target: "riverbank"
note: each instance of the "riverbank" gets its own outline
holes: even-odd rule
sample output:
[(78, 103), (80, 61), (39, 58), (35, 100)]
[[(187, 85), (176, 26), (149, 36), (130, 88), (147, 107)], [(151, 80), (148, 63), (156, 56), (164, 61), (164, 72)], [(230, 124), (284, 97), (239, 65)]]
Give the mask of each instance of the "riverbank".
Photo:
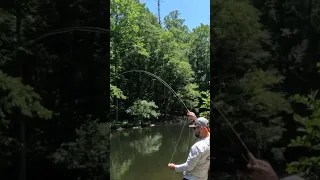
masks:
[(142, 122), (141, 124), (137, 123), (130, 123), (134, 121), (132, 120), (126, 120), (115, 122), (110, 123), (110, 128), (111, 130), (115, 130), (134, 129), (139, 129), (147, 127), (152, 127), (158, 125), (175, 124), (182, 123), (185, 118), (186, 117), (178, 116), (171, 116), (166, 119), (153, 120), (155, 121)]

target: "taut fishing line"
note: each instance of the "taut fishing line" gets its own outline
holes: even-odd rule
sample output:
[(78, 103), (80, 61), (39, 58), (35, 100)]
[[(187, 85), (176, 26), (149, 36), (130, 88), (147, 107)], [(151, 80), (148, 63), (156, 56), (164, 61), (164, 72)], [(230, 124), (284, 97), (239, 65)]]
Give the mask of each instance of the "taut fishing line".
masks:
[[(128, 70), (130, 71), (126, 71), (122, 73), (121, 74), (121, 75), (129, 72), (142, 72), (147, 74), (157, 79), (161, 82), (167, 87), (171, 90), (171, 91), (180, 101), (183, 105), (187, 111), (187, 112), (189, 111), (185, 104), (182, 100), (172, 88), (162, 79), (154, 74), (151, 73), (147, 71), (141, 70)], [(241, 143), (241, 144), (245, 149), (247, 152), (251, 152), (249, 150), (238, 134), (236, 130), (235, 130), (230, 122), (218, 107), (216, 106), (215, 105), (211, 99), (211, 104), (219, 113), (227, 123), (228, 125), (236, 136)], [(211, 114), (212, 113), (212, 109), (210, 109)], [(244, 157), (247, 162), (248, 160)]]
[[(173, 89), (162, 79), (154, 74), (147, 71), (141, 70), (131, 70), (123, 72), (120, 74), (118, 75), (121, 75), (132, 72), (142, 72), (157, 79), (158, 80), (168, 88), (169, 88), (170, 91), (178, 98), (185, 108), (187, 113), (188, 111), (189, 113), (189, 110), (183, 101)], [(180, 139), (184, 128), (187, 121), (187, 118), (184, 122), (184, 124), (180, 133), (176, 144), (172, 155), (169, 162), (171, 162), (174, 154), (175, 152)]]
[[(230, 122), (221, 111), (218, 107), (217, 109), (217, 105), (216, 107), (212, 100), (211, 99), (211, 104), (219, 113), (227, 123), (228, 125), (236, 136), (241, 143), (241, 144), (245, 149), (248, 152), (246, 153), (250, 152), (246, 145), (245, 144), (242, 140), (239, 135), (233, 127), (231, 123)], [(248, 162), (250, 161), (241, 153), (242, 157)], [(213, 113), (211, 107), (210, 109), (210, 113), (214, 114)]]
[[(132, 72), (141, 72), (153, 77), (157, 79), (158, 80), (170, 90), (180, 101), (186, 110), (186, 112), (189, 112), (189, 110), (183, 101), (171, 87), (162, 79), (154, 74), (144, 70), (128, 70), (130, 71), (126, 71), (118, 75), (121, 75)], [(228, 125), (241, 143), (241, 144), (245, 149), (248, 152), (250, 152), (246, 145), (245, 144), (242, 140), (239, 135), (230, 122), (218, 107), (216, 106), (215, 105), (211, 99), (211, 104), (219, 113), (227, 123)], [(176, 144), (172, 155), (169, 162), (171, 162), (182, 134), (184, 128), (187, 120), (185, 120), (184, 124), (179, 136), (178, 140)], [(248, 162), (248, 160), (241, 152), (241, 154), (246, 161)], [(210, 107), (210, 113), (212, 113), (212, 109)], [(190, 130), (189, 132), (189, 137), (190, 139)], [(188, 147), (189, 145), (189, 140), (188, 141)]]
[[(178, 95), (171, 87), (171, 86), (167, 84), (164, 80), (154, 74), (147, 71), (141, 70), (130, 70), (128, 71), (123, 72), (120, 74), (118, 75), (123, 75), (127, 73), (134, 72), (141, 72), (146, 74), (155, 78), (168, 88), (180, 101), (184, 107), (187, 113), (189, 110), (183, 101)], [(180, 133), (177, 141), (175, 146), (171, 157), (169, 161), (170, 164), (172, 160), (175, 153), (181, 137), (183, 131), (187, 121), (185, 118), (183, 126)], [(174, 172), (173, 179), (175, 178), (175, 170)], [(189, 145), (189, 138), (188, 140), (188, 147)], [(190, 139), (190, 134), (189, 136)], [(190, 131), (188, 132), (190, 133)]]

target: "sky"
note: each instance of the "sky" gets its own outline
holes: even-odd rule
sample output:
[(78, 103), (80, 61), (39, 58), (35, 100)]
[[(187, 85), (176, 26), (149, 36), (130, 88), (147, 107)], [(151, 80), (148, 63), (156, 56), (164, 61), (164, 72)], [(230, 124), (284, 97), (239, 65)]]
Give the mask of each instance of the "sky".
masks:
[[(160, 13), (162, 21), (164, 17), (170, 13), (171, 11), (178, 10), (180, 14), (180, 18), (185, 20), (185, 25), (187, 25), (190, 31), (198, 26), (202, 23), (203, 24), (210, 24), (210, 0), (161, 0), (160, 9)], [(145, 3), (148, 9), (156, 15), (158, 14), (157, 5), (157, 0), (140, 0), (141, 3)]]

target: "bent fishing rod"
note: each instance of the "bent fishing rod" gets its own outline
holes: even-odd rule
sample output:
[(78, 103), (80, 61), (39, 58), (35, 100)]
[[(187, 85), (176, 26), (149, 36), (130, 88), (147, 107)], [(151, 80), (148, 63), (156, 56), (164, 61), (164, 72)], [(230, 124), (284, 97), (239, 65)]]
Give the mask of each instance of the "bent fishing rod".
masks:
[[(189, 110), (183, 101), (171, 87), (171, 86), (167, 84), (164, 80), (154, 74), (147, 71), (141, 70), (130, 70), (128, 71), (123, 72), (120, 74), (118, 75), (123, 75), (127, 73), (135, 72), (144, 73), (154, 78), (155, 78), (168, 88), (180, 101), (183, 105), (187, 113)], [(185, 119), (184, 124), (180, 132), (178, 139), (174, 148), (173, 152), (169, 161), (169, 163), (172, 162), (173, 157), (176, 151), (180, 139), (185, 126), (187, 119), (186, 121)], [(173, 179), (175, 179), (175, 172), (174, 170)], [(189, 132), (189, 139), (190, 137), (190, 130)], [(189, 145), (189, 142), (188, 143)]]
[[(214, 104), (212, 98), (210, 101), (212, 106), (216, 109), (223, 118), (227, 123), (227, 124), (240, 142), (243, 147), (247, 153), (251, 152), (249, 150), (241, 138), (240, 137), (238, 132), (237, 134), (237, 132), (234, 128), (231, 123), (228, 119), (216, 105)], [(241, 153), (242, 156), (248, 163), (249, 161), (243, 153)], [(212, 108), (210, 108), (210, 109), (210, 113), (212, 113), (213, 115)]]
[[(180, 101), (183, 105), (186, 111), (186, 112), (190, 112), (189, 110), (183, 101), (171, 87), (162, 79), (154, 74), (144, 70), (130, 70), (128, 71), (122, 72), (122, 73), (118, 75), (121, 75), (132, 72), (141, 72), (146, 74), (155, 78), (165, 85)], [(247, 152), (247, 153), (250, 152), (249, 150), (241, 138), (228, 119), (216, 105), (214, 104), (212, 98), (210, 101), (212, 106), (215, 108), (227, 123), (227, 125), (231, 128), (232, 132), (236, 135), (237, 138), (240, 142), (243, 147)], [(242, 157), (248, 162), (249, 162), (247, 158), (241, 152)], [(178, 139), (179, 140), (181, 136), (184, 126), (183, 126), (182, 130)], [(209, 112), (213, 114), (212, 109), (211, 107)], [(177, 142), (175, 149), (176, 149), (178, 143)], [(172, 160), (173, 154), (172, 156), (170, 161)], [(175, 153), (175, 150), (174, 151)]]
[(150, 76), (154, 77), (155, 78), (165, 85), (180, 101), (184, 107), (187, 113), (188, 111), (189, 113), (189, 110), (185, 104), (182, 100), (172, 88), (162, 79), (158, 76), (157, 76), (154, 74), (144, 70), (130, 70), (123, 72), (120, 74), (118, 75), (121, 75), (132, 72), (142, 72), (149, 75)]
[(63, 28), (51, 31), (42, 35), (43, 36), (38, 37), (23, 44), (18, 47), (12, 51), (6, 54), (4, 54), (0, 57), (9, 56), (11, 56), (22, 48), (26, 48), (26, 46), (28, 46), (48, 37), (55, 35), (63, 34), (65, 33), (77, 31), (84, 32), (89, 32), (94, 33), (105, 34), (109, 32), (111, 30), (107, 29), (98, 27), (84, 26), (74, 26), (76, 27), (71, 27)]

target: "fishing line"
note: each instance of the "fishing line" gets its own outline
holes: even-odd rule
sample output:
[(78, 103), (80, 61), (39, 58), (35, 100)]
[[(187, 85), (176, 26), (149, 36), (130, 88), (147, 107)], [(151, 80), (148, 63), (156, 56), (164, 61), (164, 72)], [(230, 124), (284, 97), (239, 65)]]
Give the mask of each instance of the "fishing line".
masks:
[(186, 119), (184, 122), (184, 124), (181, 131), (176, 144), (173, 152), (171, 157), (169, 161), (170, 164), (171, 162), (177, 147), (182, 134), (184, 128), (187, 121)]
[[(189, 111), (187, 107), (183, 101), (171, 87), (171, 86), (167, 84), (164, 80), (154, 74), (147, 71), (141, 70), (128, 70), (130, 71), (126, 71), (118, 75), (122, 75), (130, 72), (142, 72), (147, 74), (155, 78), (165, 85), (174, 95), (178, 98), (185, 108), (188, 113)], [(172, 155), (170, 159), (169, 163), (171, 162), (174, 154), (176, 150), (177, 146), (179, 142), (184, 128), (187, 121), (187, 118), (184, 122), (184, 124), (179, 136), (179, 137), (176, 144)]]
[[(184, 120), (184, 124), (179, 136), (176, 144), (173, 152), (171, 157), (169, 161), (170, 164), (172, 160), (175, 153), (177, 147), (182, 134), (183, 130), (188, 119), (187, 118)], [(173, 171), (173, 179), (175, 179), (175, 171)], [(189, 146), (189, 138), (188, 140), (188, 148)], [(190, 134), (190, 131), (189, 132)], [(187, 152), (188, 154), (188, 151)]]
[[(147, 71), (141, 70), (130, 70), (123, 72), (118, 75), (121, 75), (132, 72), (142, 72), (146, 74), (155, 78), (168, 88), (180, 101), (184, 107), (187, 113), (189, 110), (183, 101), (178, 95), (171, 87), (171, 86), (167, 84), (164, 80), (154, 74)], [(176, 151), (176, 149), (178, 145), (183, 131), (186, 123), (187, 122), (187, 118), (185, 121), (184, 119), (184, 124), (179, 135), (177, 142), (174, 148), (174, 150), (171, 157), (169, 161), (169, 163), (171, 162)], [(175, 172), (174, 170), (173, 179), (175, 179)], [(190, 139), (190, 130), (189, 132), (189, 137)], [(189, 145), (189, 139), (188, 140), (188, 147)]]
[[(121, 75), (131, 72), (142, 72), (151, 76), (155, 78), (165, 85), (180, 101), (183, 105), (187, 111), (188, 113), (189, 111), (187, 107), (180, 97), (177, 94), (164, 80), (154, 74), (147, 71), (141, 70), (128, 70), (130, 71), (126, 71), (120, 74)], [(241, 143), (241, 144), (245, 149), (247, 152), (251, 152), (249, 150), (238, 134), (237, 132), (232, 125), (228, 119), (222, 112), (218, 107), (214, 105), (212, 100), (211, 99), (211, 103), (213, 106), (219, 113), (227, 123), (228, 125), (236, 136)], [(178, 143), (181, 137), (181, 135), (185, 125), (185, 122), (184, 125), (181, 131), (175, 148), (171, 158), (170, 161), (170, 163), (174, 154)], [(248, 162), (248, 159), (241, 153), (244, 159)], [(212, 114), (212, 110), (210, 107), (210, 111)]]
[[(190, 146), (189, 148), (190, 142), (190, 128), (188, 128), (188, 145), (187, 147), (189, 150)], [(188, 156), (188, 152), (187, 150), (187, 154)]]
[[(231, 123), (230, 122), (221, 111), (219, 108), (216, 107), (212, 100), (211, 102), (212, 106), (216, 109), (223, 118), (227, 123), (230, 128), (231, 128), (233, 132), (237, 137), (240, 142), (247, 152), (247, 153), (250, 152), (246, 145), (245, 144), (242, 140), (239, 135), (233, 127)], [(241, 153), (242, 157), (248, 162), (249, 162), (247, 158), (242, 154), (244, 153)], [(212, 112), (212, 109), (210, 109), (210, 113), (214, 114)]]

